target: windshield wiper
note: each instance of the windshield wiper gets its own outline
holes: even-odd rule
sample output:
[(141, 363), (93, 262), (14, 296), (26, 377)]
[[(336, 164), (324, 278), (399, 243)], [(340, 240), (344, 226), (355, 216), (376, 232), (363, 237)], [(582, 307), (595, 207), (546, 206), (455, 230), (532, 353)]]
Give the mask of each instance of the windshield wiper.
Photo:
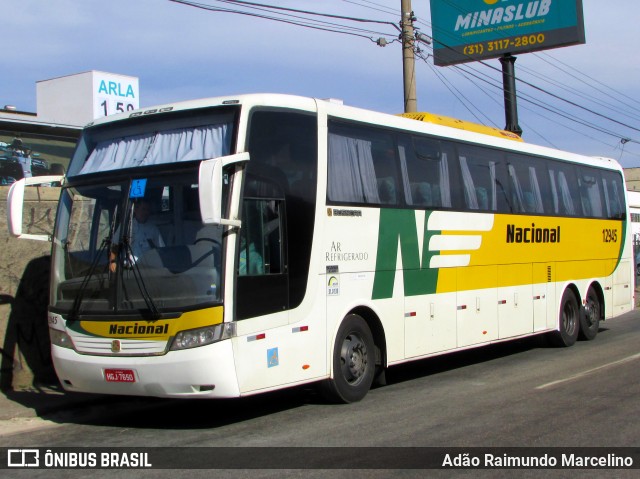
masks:
[[(89, 269), (82, 282), (73, 303), (71, 310), (70, 309), (68, 320), (73, 321), (78, 320), (80, 308), (83, 300), (84, 294), (91, 278), (94, 274), (99, 262), (100, 258), (103, 253), (111, 244), (111, 237), (107, 236), (102, 241), (101, 245), (93, 259)], [(107, 267), (108, 269), (108, 262)]]
[[(69, 314), (69, 320), (74, 321), (78, 319), (81, 305), (83, 300), (84, 294), (91, 278), (93, 275), (99, 263), (100, 258), (104, 251), (107, 250), (107, 271), (109, 271), (110, 265), (110, 255), (118, 209), (117, 204), (112, 219), (109, 226), (108, 236), (104, 237), (98, 250), (92, 261), (92, 263), (83, 280), (76, 296)], [(65, 247), (68, 255), (68, 242), (65, 243)]]
[(157, 308), (151, 296), (148, 291), (136, 257), (134, 256), (128, 235), (124, 235), (120, 245), (124, 246), (124, 259), (119, 264), (124, 264), (125, 260), (128, 260), (135, 280), (142, 297), (153, 319), (160, 319), (162, 315)]

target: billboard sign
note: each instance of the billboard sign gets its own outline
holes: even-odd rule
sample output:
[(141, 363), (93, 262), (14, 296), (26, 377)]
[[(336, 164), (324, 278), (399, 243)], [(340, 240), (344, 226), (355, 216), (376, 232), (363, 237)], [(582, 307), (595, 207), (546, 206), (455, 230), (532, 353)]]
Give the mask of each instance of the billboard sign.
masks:
[(515, 54), (585, 43), (585, 37), (582, 7), (582, 0), (430, 0), (433, 34), (434, 64), (442, 66), (499, 57), (508, 53)]
[(135, 110), (139, 108), (139, 82), (137, 77), (133, 77), (97, 71), (93, 72), (93, 118), (99, 118), (118, 113)]

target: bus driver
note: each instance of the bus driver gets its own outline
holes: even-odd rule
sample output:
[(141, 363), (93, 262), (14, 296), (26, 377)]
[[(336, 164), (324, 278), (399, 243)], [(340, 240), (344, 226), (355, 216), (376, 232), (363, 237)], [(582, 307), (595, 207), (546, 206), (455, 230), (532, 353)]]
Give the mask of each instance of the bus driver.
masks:
[[(130, 253), (133, 257), (129, 258), (131, 262), (135, 261), (139, 258), (147, 251), (151, 249), (165, 246), (162, 236), (157, 226), (153, 223), (148, 221), (150, 215), (151, 209), (149, 201), (145, 199), (140, 199), (134, 203), (133, 217), (131, 224), (131, 230), (129, 242), (131, 249)], [(112, 248), (110, 256), (110, 268), (111, 272), (115, 272), (116, 268), (116, 260), (118, 251), (117, 246)], [(120, 237), (117, 231), (115, 237)]]

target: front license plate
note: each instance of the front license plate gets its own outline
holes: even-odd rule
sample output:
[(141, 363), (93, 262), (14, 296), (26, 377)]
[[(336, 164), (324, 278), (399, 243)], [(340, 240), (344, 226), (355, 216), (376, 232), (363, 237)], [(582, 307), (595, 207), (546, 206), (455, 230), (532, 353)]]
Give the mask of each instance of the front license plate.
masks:
[(133, 370), (125, 369), (105, 369), (104, 374), (106, 382), (120, 382), (131, 383), (135, 382), (135, 376)]

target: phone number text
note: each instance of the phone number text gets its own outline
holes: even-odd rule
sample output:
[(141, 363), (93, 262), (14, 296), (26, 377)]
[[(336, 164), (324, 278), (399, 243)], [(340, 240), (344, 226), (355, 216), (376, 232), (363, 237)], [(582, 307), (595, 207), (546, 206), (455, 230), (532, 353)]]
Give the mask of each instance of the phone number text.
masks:
[(545, 44), (545, 35), (541, 33), (539, 34), (535, 34), (505, 39), (496, 40), (468, 45), (464, 47), (463, 53), (468, 56), (483, 55), (483, 54), (500, 53), (507, 52), (514, 49), (523, 48)]

